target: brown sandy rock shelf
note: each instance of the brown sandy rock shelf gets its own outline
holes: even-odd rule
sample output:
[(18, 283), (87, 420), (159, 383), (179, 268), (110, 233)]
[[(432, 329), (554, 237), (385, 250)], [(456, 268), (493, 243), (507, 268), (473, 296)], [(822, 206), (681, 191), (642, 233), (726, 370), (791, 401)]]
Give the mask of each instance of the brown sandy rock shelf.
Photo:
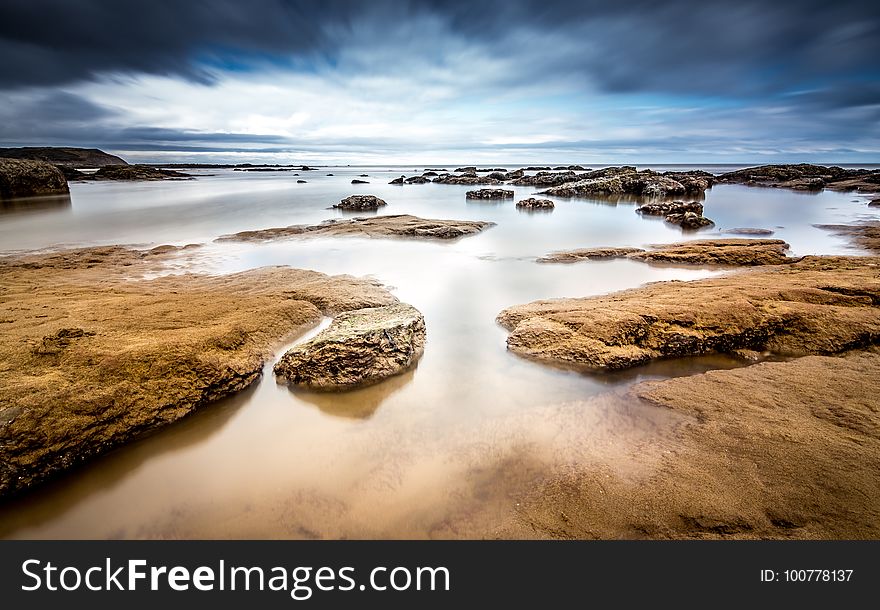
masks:
[(511, 332), (506, 343), (511, 351), (532, 358), (602, 369), (623, 369), (661, 358), (732, 352), (742, 349), (773, 352), (790, 355), (831, 354), (872, 344), (880, 340), (880, 257), (808, 257), (788, 265), (765, 266), (721, 277), (689, 282), (663, 282), (605, 296), (538, 301), (505, 309), (496, 320)]
[(325, 315), (395, 304), (398, 299), (374, 283), (346, 276), (334, 276), (283, 267), (266, 268), (225, 276), (183, 275), (131, 282), (131, 278), (162, 269), (162, 261), (180, 250), (170, 246), (140, 252), (119, 247), (95, 248), (0, 260), (0, 463), (0, 497), (28, 487), (56, 473), (182, 417), (216, 399), (243, 389), (259, 376), (272, 346), (315, 325)]
[(616, 248), (611, 247), (579, 249), (551, 253), (536, 260), (542, 263), (570, 263), (587, 260), (622, 258), (667, 264), (728, 266), (750, 266), (783, 264), (795, 262), (799, 259), (786, 256), (789, 246), (785, 241), (774, 239), (749, 239), (732, 238), (728, 239), (699, 240), (670, 244), (655, 245), (649, 250), (628, 247)]
[(651, 460), (649, 472), (641, 477), (630, 477), (601, 462), (590, 469), (558, 467), (524, 499), (513, 522), (495, 534), (501, 537), (604, 538), (716, 538), (880, 539), (880, 386), (880, 353), (854, 351), (841, 357), (809, 356), (786, 362), (767, 362), (742, 368), (637, 384), (623, 402), (640, 401), (677, 413), (684, 418), (672, 439), (638, 447), (630, 457), (630, 461)]
[(286, 227), (241, 232), (220, 237), (216, 241), (264, 241), (302, 236), (318, 236), (395, 237), (417, 239), (453, 239), (476, 234), (495, 224), (491, 222), (425, 219), (409, 215), (389, 215), (366, 218), (342, 219), (332, 219), (316, 225), (294, 225)]
[(422, 313), (405, 303), (375, 308), (368, 308), (342, 313), (335, 318), (330, 326), (308, 342), (298, 345), (284, 354), (274, 368), (276, 376), (285, 379), (293, 386), (314, 390), (331, 390), (350, 389), (373, 384), (410, 369), (423, 354), (425, 339), (425, 325)]
[(818, 228), (827, 230), (837, 235), (847, 236), (855, 244), (865, 249), (876, 253), (880, 253), (880, 222), (874, 221), (863, 222), (863, 223), (848, 225), (814, 225)]

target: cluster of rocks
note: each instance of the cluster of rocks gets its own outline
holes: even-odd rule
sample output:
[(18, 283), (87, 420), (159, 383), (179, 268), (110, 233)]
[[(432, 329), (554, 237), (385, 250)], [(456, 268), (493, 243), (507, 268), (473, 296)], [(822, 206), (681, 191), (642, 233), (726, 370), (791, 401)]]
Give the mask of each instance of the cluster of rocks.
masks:
[(146, 165), (107, 165), (92, 173), (84, 173), (71, 168), (67, 169), (68, 179), (88, 181), (146, 181), (169, 180), (191, 180), (193, 176), (183, 172)]
[(564, 197), (577, 197), (631, 195), (651, 197), (664, 197), (687, 194), (688, 192), (703, 193), (699, 189), (704, 183), (708, 186), (708, 180), (696, 182), (688, 180), (688, 186), (672, 177), (650, 170), (637, 171), (633, 165), (607, 168), (579, 175), (576, 180), (546, 189), (542, 194)]
[(501, 199), (512, 199), (514, 196), (514, 191), (503, 189), (481, 189), (473, 191), (467, 191), (466, 196), (467, 199), (478, 200)]
[(720, 175), (717, 179), (719, 183), (729, 183), (768, 187), (787, 188), (796, 190), (817, 191), (826, 188), (834, 190), (850, 191), (855, 190), (869, 192), (880, 191), (880, 170), (856, 169), (848, 169), (837, 166), (825, 166), (809, 164), (786, 164), (784, 165), (768, 165), (748, 168)]
[(373, 195), (353, 195), (343, 199), (337, 204), (333, 205), (332, 208), (345, 210), (360, 211), (375, 210), (386, 205), (385, 201)]
[(713, 221), (703, 216), (703, 205), (699, 202), (694, 201), (690, 202), (675, 201), (671, 202), (654, 202), (637, 207), (636, 212), (644, 215), (663, 216), (667, 222), (678, 225), (685, 229), (692, 230), (715, 225)]
[(555, 206), (554, 202), (548, 199), (528, 198), (520, 201), (516, 203), (516, 207), (518, 208), (530, 210), (552, 210)]

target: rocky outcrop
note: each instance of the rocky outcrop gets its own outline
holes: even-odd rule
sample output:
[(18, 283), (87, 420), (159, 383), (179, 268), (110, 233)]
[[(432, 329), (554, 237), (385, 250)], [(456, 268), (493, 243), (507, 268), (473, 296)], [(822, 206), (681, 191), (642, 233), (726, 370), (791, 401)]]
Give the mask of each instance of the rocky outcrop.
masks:
[(334, 208), (346, 210), (360, 211), (375, 210), (388, 204), (385, 201), (373, 195), (353, 195), (343, 199), (339, 203), (332, 206)]
[(529, 210), (550, 210), (554, 209), (555, 205), (553, 201), (547, 199), (529, 198), (520, 201), (516, 203), (516, 207), (519, 208)]
[(644, 215), (663, 216), (667, 216), (671, 214), (679, 214), (687, 212), (691, 212), (699, 215), (703, 215), (703, 204), (695, 201), (691, 202), (673, 201), (671, 202), (655, 202), (639, 206), (635, 211), (640, 214)]
[(281, 267), (264, 268), (226, 276), (174, 275), (139, 281), (130, 278), (162, 272), (170, 257), (185, 256), (188, 249), (168, 246), (145, 251), (106, 247), (0, 259), (0, 282), (4, 290), (0, 313), (0, 360), (5, 368), (0, 378), (0, 497), (12, 494), (181, 418), (222, 397), (238, 392), (258, 378), (273, 345), (313, 327), (325, 315), (395, 304), (397, 298), (370, 281)]
[(868, 206), (871, 207), (880, 207), (880, 198), (876, 198), (869, 201)]
[(580, 171), (585, 171), (583, 170), (587, 169), (580, 165), (571, 165), (567, 166), (559, 166), (552, 168), (555, 170), (559, 170)]
[(42, 161), (9, 159), (0, 158), (0, 200), (36, 196), (67, 194), (69, 190), (66, 178), (60, 169), (51, 164)]
[(552, 253), (538, 259), (542, 263), (570, 263), (585, 260), (623, 258), (659, 263), (710, 266), (749, 266), (787, 264), (801, 260), (787, 256), (789, 245), (782, 240), (768, 239), (733, 239), (696, 240), (678, 243), (655, 245), (649, 250), (627, 247), (614, 247), (579, 249)]
[(672, 224), (676, 224), (686, 230), (696, 230), (707, 227), (714, 226), (714, 222), (700, 214), (692, 212), (683, 212), (670, 214), (665, 217), (665, 221)]
[(664, 172), (662, 175), (677, 181), (683, 185), (687, 194), (702, 194), (714, 184), (716, 180), (715, 176), (708, 172), (700, 170), (694, 170), (681, 172), (670, 171)]
[(274, 368), (275, 374), (293, 386), (313, 390), (344, 390), (374, 384), (405, 371), (414, 366), (424, 351), (425, 327), (423, 315), (410, 305), (397, 304), (383, 307), (364, 309), (342, 313), (335, 318), (329, 327), (308, 342), (298, 345), (284, 354)]
[(534, 186), (538, 187), (555, 186), (580, 180), (579, 175), (572, 171), (564, 172), (539, 172), (533, 175), (524, 175), (513, 180), (512, 184), (518, 186)]
[(83, 174), (78, 180), (101, 181), (143, 181), (170, 180), (186, 180), (193, 179), (192, 175), (174, 170), (164, 169), (146, 165), (107, 165), (90, 174)]
[(466, 195), (466, 199), (477, 200), (512, 199), (514, 196), (514, 191), (503, 189), (480, 189), (473, 191), (467, 191)]
[(446, 174), (438, 177), (433, 180), (434, 183), (442, 184), (461, 185), (492, 185), (503, 184), (499, 180), (485, 176), (479, 176), (475, 174), (466, 174), (458, 176), (451, 174)]
[(390, 185), (403, 185), (405, 181), (406, 177), (402, 175), (399, 177), (394, 179), (389, 182)]
[(0, 158), (5, 158), (42, 161), (55, 165), (76, 168), (97, 168), (112, 165), (127, 165), (126, 161), (117, 156), (111, 155), (98, 149), (75, 148), (69, 147), (25, 147), (21, 148), (0, 148)]
[(409, 215), (389, 215), (366, 218), (342, 219), (332, 219), (316, 225), (294, 225), (286, 227), (241, 232), (220, 237), (215, 241), (248, 241), (255, 242), (304, 236), (320, 236), (396, 237), (420, 239), (454, 239), (476, 234), (489, 227), (494, 226), (493, 222), (425, 219)]
[(457, 173), (476, 173), (478, 167), (474, 166), (466, 166), (464, 167), (460, 167), (454, 170)]
[(554, 252), (535, 260), (540, 263), (573, 263), (585, 260), (600, 260), (626, 257), (631, 254), (644, 252), (642, 248), (622, 247), (596, 247)]
[(351, 184), (369, 184), (369, 181), (362, 180), (358, 179), (353, 179), (351, 182)]
[(868, 221), (857, 224), (849, 225), (813, 225), (818, 228), (830, 231), (834, 234), (848, 237), (858, 246), (872, 252), (880, 254), (880, 222), (874, 221)]
[(723, 174), (718, 177), (718, 182), (793, 189), (814, 191), (826, 188), (845, 191), (856, 190), (867, 192), (880, 192), (880, 170), (856, 169), (847, 169), (836, 166), (826, 166), (807, 164), (790, 164), (788, 165), (768, 165), (748, 168)]
[(299, 179), (295, 182), (298, 184), (305, 184), (308, 182), (305, 180)]
[(832, 354), (880, 342), (880, 257), (807, 257), (793, 264), (762, 267), (722, 277), (690, 282), (661, 282), (607, 296), (541, 301), (509, 308), (500, 313), (496, 321), (509, 330), (508, 349), (528, 357), (605, 369), (624, 369), (660, 358), (688, 356), (745, 349), (790, 355)]
[(629, 195), (652, 197), (665, 197), (684, 194), (688, 192), (685, 186), (680, 182), (651, 170), (638, 171), (632, 166), (606, 168), (578, 176), (579, 180), (552, 187), (542, 193), (562, 197), (585, 197), (596, 196)]
[(424, 184), (430, 182), (430, 179), (424, 176), (415, 176), (408, 178), (404, 181), (408, 184)]

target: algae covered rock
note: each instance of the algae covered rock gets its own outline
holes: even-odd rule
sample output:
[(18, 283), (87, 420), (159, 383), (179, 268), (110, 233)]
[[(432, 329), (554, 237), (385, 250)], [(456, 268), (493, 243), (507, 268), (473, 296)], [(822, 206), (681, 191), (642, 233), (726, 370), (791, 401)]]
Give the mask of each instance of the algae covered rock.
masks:
[(287, 380), (291, 385), (313, 390), (344, 390), (373, 384), (403, 372), (412, 367), (423, 354), (425, 339), (425, 325), (423, 316), (418, 310), (408, 304), (395, 304), (387, 306), (363, 309), (345, 312), (336, 317), (330, 326), (308, 342), (296, 346), (284, 354), (274, 368), (275, 375)]

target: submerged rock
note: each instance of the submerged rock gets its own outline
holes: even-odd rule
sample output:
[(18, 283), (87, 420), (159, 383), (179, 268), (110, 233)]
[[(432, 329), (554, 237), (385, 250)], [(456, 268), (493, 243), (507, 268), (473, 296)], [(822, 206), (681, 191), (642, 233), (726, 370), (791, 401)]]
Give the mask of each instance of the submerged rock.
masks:
[(617, 258), (622, 258), (634, 253), (644, 252), (642, 248), (624, 247), (598, 247), (596, 248), (586, 248), (564, 251), (554, 252), (543, 257), (538, 258), (536, 262), (543, 263), (572, 263), (587, 260), (597, 260)]
[(658, 358), (688, 356), (745, 349), (791, 355), (835, 353), (880, 342), (880, 257), (810, 257), (788, 265), (767, 266), (716, 278), (686, 282), (661, 282), (607, 296), (539, 301), (509, 308), (499, 313), (498, 322), (510, 331), (507, 348), (519, 354), (543, 360), (566, 362), (605, 369), (629, 368)]
[(514, 197), (514, 191), (502, 189), (481, 189), (473, 191), (469, 191), (465, 194), (467, 199), (483, 200), (490, 199), (508, 199)]
[(369, 184), (369, 182), (364, 180), (357, 179), (353, 179), (351, 182), (351, 184)]
[(424, 176), (415, 176), (408, 178), (404, 181), (408, 184), (424, 184), (430, 182), (430, 180)]
[(667, 264), (741, 266), (773, 265), (796, 262), (801, 259), (787, 257), (789, 244), (781, 240), (769, 239), (748, 239), (731, 238), (727, 239), (699, 240), (668, 244), (654, 245), (649, 251), (639, 248), (621, 247), (589, 248), (555, 252), (536, 260), (542, 263), (568, 263), (592, 259), (622, 258)]
[(387, 205), (385, 201), (373, 195), (353, 195), (343, 199), (332, 207), (337, 209), (361, 211), (374, 210)]
[(734, 228), (724, 230), (723, 233), (737, 235), (743, 235), (766, 236), (773, 235), (775, 231), (761, 228)]
[(554, 202), (548, 199), (529, 198), (520, 201), (516, 203), (516, 207), (519, 208), (531, 210), (552, 210), (555, 206)]
[(487, 221), (470, 221), (425, 219), (410, 215), (386, 215), (367, 218), (341, 219), (328, 220), (316, 225), (300, 225), (251, 231), (246, 231), (220, 237), (215, 241), (265, 241), (303, 236), (336, 236), (397, 237), (423, 239), (454, 239), (475, 234), (495, 224)]
[(337, 316), (328, 328), (309, 341), (288, 350), (274, 367), (274, 373), (294, 386), (314, 390), (344, 390), (373, 384), (408, 370), (418, 361), (424, 351), (425, 325), (422, 313), (406, 303), (382, 307), (362, 309), (343, 313)]
[(65, 194), (69, 193), (67, 181), (61, 170), (53, 165), (42, 161), (9, 159), (0, 158), (0, 199)]

